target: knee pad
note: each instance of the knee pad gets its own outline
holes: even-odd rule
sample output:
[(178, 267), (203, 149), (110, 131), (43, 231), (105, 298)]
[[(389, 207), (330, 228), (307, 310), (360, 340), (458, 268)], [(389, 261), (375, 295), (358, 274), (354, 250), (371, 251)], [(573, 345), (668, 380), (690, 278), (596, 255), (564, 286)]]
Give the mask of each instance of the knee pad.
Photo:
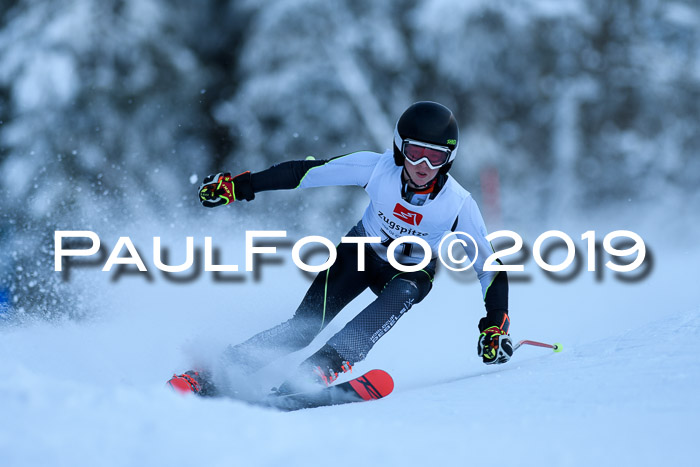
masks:
[(406, 300), (413, 299), (412, 304), (419, 303), (427, 294), (429, 288), (422, 287), (422, 284), (410, 279), (402, 278), (397, 278), (386, 287), (392, 286), (392, 292), (399, 295), (401, 299)]
[(413, 305), (421, 301), (423, 296), (420, 292), (419, 284), (409, 279), (396, 279), (387, 284), (387, 285), (382, 292), (381, 297), (391, 302), (395, 303), (402, 308), (402, 313), (409, 310)]

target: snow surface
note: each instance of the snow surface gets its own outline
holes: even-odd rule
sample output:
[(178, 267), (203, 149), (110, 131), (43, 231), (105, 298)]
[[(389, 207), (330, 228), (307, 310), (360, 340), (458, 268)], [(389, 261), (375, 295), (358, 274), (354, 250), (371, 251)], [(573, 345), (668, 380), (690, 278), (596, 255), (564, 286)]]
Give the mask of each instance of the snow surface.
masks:
[[(137, 276), (124, 276), (114, 283), (98, 268), (79, 270), (70, 281), (92, 281), (99, 292), (93, 306), (102, 311), (87, 321), (40, 322), (0, 327), (0, 357), (5, 372), (0, 380), (0, 466), (150, 466), (186, 464), (214, 466), (249, 465), (273, 466), (332, 465), (474, 465), (486, 461), (515, 465), (667, 465), (679, 462), (692, 466), (699, 458), (693, 446), (698, 433), (700, 366), (696, 351), (700, 327), (697, 275), (679, 273), (700, 256), (693, 250), (681, 252), (655, 252), (656, 265), (651, 276), (639, 284), (624, 284), (607, 275), (599, 284), (588, 273), (567, 284), (554, 283), (534, 272), (532, 282), (511, 284), (512, 337), (563, 343), (562, 353), (523, 346), (506, 366), (485, 367), (475, 355), (476, 323), (482, 312), (477, 281), (462, 284), (442, 270), (430, 295), (377, 344), (367, 360), (355, 366), (358, 373), (377, 367), (389, 371), (395, 379), (395, 392), (382, 401), (284, 413), (227, 399), (207, 400), (173, 394), (163, 386), (172, 373), (212, 359), (228, 342), (237, 342), (290, 316), (309, 283), (292, 264), (266, 266), (260, 282), (216, 283), (207, 275), (189, 284), (171, 284), (154, 272), (152, 283)], [(372, 297), (366, 293), (348, 307), (310, 347), (271, 366), (257, 375), (260, 388), (275, 386), (283, 372), (317, 348)]]

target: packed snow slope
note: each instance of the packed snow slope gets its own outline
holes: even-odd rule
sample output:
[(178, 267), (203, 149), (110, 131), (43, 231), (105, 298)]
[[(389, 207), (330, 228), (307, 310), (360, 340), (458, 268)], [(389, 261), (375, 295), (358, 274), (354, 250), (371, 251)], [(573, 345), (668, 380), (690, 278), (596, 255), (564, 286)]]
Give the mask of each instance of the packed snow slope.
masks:
[[(78, 270), (70, 281), (91, 283), (93, 316), (83, 321), (30, 321), (0, 326), (0, 358), (3, 374), (0, 380), (0, 466), (139, 466), (184, 465), (231, 466), (481, 465), (484, 461), (516, 466), (695, 465), (699, 459), (694, 447), (700, 432), (700, 365), (696, 346), (700, 338), (700, 301), (696, 275), (688, 265), (700, 260), (697, 250), (656, 250), (653, 272), (641, 283), (623, 283), (607, 271), (599, 283), (585, 270), (569, 283), (554, 283), (528, 262), (531, 280), (511, 282), (511, 333), (514, 338), (563, 343), (562, 353), (523, 346), (506, 365), (486, 367), (476, 355), (477, 322), (483, 311), (477, 280), (462, 282), (442, 269), (428, 298), (410, 311), (355, 369), (356, 374), (375, 368), (387, 369), (395, 379), (395, 393), (381, 401), (284, 413), (228, 399), (203, 399), (176, 395), (163, 386), (171, 374), (210, 361), (226, 346), (290, 317), (309, 282), (288, 260), (282, 265), (265, 265), (260, 282), (246, 276), (239, 282), (214, 282), (209, 274), (185, 284), (169, 283), (156, 270), (150, 282), (135, 274), (113, 280), (98, 268)], [(255, 377), (260, 388), (275, 386), (289, 368), (315, 350), (372, 298), (367, 292), (346, 309), (308, 349), (272, 364)]]

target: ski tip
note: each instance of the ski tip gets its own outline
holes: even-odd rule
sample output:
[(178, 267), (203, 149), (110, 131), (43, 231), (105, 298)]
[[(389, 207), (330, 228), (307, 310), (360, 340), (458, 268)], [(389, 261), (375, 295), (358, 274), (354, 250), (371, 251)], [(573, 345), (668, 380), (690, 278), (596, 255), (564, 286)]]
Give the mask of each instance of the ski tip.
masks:
[(356, 391), (361, 398), (365, 400), (378, 399), (382, 398), (390, 394), (394, 388), (394, 382), (392, 377), (386, 372), (382, 370), (376, 369), (368, 372), (356, 379), (349, 381), (350, 386)]
[(393, 379), (388, 372), (379, 369), (375, 369), (370, 371), (367, 375), (371, 375), (370, 377), (375, 384), (377, 385), (383, 397), (389, 394), (393, 391), (394, 387), (394, 383)]
[(559, 343), (555, 343), (554, 345), (553, 343), (553, 348), (554, 352), (561, 352), (562, 350), (562, 345)]

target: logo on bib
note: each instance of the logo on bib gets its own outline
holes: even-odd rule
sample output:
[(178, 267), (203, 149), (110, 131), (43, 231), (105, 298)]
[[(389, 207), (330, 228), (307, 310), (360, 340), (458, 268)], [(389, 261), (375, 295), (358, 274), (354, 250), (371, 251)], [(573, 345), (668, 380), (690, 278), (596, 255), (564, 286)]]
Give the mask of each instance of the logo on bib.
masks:
[(419, 225), (424, 215), (411, 211), (403, 206), (399, 203), (397, 203), (394, 209), (393, 214), (395, 217), (409, 224), (414, 225)]

